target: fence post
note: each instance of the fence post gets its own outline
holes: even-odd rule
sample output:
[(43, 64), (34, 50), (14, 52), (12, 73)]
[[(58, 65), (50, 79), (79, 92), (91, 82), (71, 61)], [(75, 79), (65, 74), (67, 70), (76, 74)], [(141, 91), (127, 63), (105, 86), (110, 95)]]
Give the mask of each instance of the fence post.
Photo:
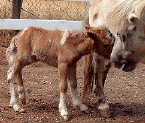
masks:
[[(13, 0), (12, 3), (13, 1), (12, 12), (12, 19), (20, 19), (21, 9), (23, 0)], [(20, 30), (15, 30), (13, 34), (13, 36), (17, 34), (19, 31)]]
[(91, 3), (87, 2), (87, 6), (86, 7), (84, 20), (84, 25), (89, 25), (89, 10), (90, 4)]

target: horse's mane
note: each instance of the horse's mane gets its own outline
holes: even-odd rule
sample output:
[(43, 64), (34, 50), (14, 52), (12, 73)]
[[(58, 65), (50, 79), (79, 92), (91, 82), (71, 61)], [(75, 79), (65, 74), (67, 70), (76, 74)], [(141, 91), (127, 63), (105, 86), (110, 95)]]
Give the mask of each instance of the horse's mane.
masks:
[(108, 22), (107, 20), (108, 25), (114, 25), (112, 26), (116, 29), (114, 30), (121, 30), (126, 27), (128, 23), (128, 19), (127, 18), (129, 14), (133, 12), (138, 15), (140, 15), (145, 5), (145, 1), (143, 0), (127, 0), (121, 3), (111, 10), (112, 11), (108, 14), (107, 18)]
[(140, 0), (140, 1), (136, 7), (135, 6), (134, 11), (139, 18), (139, 19), (143, 19), (143, 18), (145, 15), (145, 0)]

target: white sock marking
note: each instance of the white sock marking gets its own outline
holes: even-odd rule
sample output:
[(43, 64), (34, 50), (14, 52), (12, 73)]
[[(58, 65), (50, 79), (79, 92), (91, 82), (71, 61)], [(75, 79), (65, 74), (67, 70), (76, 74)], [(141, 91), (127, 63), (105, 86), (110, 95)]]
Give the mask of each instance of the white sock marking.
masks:
[(25, 91), (24, 86), (20, 86), (22, 87), (18, 86), (19, 98), (21, 99), (25, 99)]
[[(8, 81), (10, 81), (10, 95), (11, 95), (11, 99), (10, 99), (10, 106), (13, 106), (13, 108), (15, 111), (18, 111), (21, 107), (16, 97), (15, 86), (14, 83), (15, 83), (15, 78), (13, 73), (13, 68), (11, 68), (8, 70), (8, 77), (7, 78)], [(10, 80), (11, 80), (11, 81)]]
[(101, 103), (98, 108), (98, 109), (102, 110), (106, 110), (109, 109), (109, 105), (106, 103)]
[(16, 96), (14, 84), (10, 83), (10, 95), (11, 93), (10, 105), (12, 105), (18, 102), (16, 98)]
[(59, 110), (62, 116), (67, 115), (68, 115), (67, 108), (65, 100), (66, 96), (64, 93), (60, 93), (60, 97)]
[(77, 89), (70, 88), (71, 92), (72, 99), (74, 107), (75, 106), (79, 106), (81, 111), (85, 111), (88, 110), (87, 106), (83, 104), (82, 103), (82, 102), (79, 97), (77, 90)]
[(12, 80), (13, 76), (14, 76), (13, 73), (13, 68), (10, 68), (7, 73), (7, 81)]

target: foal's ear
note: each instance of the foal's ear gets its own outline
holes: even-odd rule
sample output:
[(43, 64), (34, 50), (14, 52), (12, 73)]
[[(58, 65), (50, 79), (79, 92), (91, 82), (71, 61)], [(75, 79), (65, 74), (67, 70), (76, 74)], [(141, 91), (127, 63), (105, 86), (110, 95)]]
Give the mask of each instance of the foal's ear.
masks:
[(97, 38), (97, 36), (92, 32), (87, 32), (88, 36), (92, 38), (94, 40), (98, 39)]

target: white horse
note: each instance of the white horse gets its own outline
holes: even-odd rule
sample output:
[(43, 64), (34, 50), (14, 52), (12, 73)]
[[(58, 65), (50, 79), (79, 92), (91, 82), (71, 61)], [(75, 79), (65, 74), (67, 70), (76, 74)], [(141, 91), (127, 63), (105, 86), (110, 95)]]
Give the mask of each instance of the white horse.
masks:
[[(141, 62), (145, 63), (145, 21), (145, 0), (138, 0), (134, 1), (130, 1), (124, 6), (122, 5), (126, 3), (124, 3), (120, 5), (120, 9), (119, 7), (114, 9), (110, 14), (110, 18), (112, 16), (116, 17), (114, 15), (115, 10), (119, 11), (117, 17), (118, 15), (118, 19), (114, 22), (116, 26), (119, 22), (121, 26), (118, 27), (118, 30), (112, 28), (112, 33), (113, 31), (116, 33), (114, 33), (116, 37), (116, 42), (112, 52), (111, 58), (115, 65), (115, 66), (119, 68), (122, 67), (123, 71), (131, 71), (135, 68), (137, 63)], [(111, 24), (111, 22), (108, 23)], [(112, 18), (113, 20), (113, 17)], [(114, 31), (115, 30), (117, 31)]]
[(111, 59), (113, 63), (114, 63), (116, 67), (121, 68), (121, 66), (124, 71), (131, 71), (135, 68), (137, 63), (141, 62), (145, 62), (144, 58), (145, 56), (145, 41), (144, 43), (145, 37), (145, 0), (95, 0), (91, 0), (90, 11), (89, 12), (90, 18), (89, 16), (90, 21), (90, 25), (95, 27), (102, 26), (108, 28), (115, 37), (116, 41), (111, 55)]
[(144, 43), (145, 37), (145, 0), (96, 0), (91, 0), (90, 2), (91, 6), (90, 4), (89, 16), (90, 14), (89, 21), (90, 25), (95, 27), (102, 26), (108, 28), (115, 37), (116, 41), (111, 55), (111, 59), (113, 63), (114, 63), (116, 67), (121, 68), (121, 66), (124, 71), (131, 71), (135, 68), (137, 63), (140, 62), (144, 62), (145, 52), (145, 41)]

